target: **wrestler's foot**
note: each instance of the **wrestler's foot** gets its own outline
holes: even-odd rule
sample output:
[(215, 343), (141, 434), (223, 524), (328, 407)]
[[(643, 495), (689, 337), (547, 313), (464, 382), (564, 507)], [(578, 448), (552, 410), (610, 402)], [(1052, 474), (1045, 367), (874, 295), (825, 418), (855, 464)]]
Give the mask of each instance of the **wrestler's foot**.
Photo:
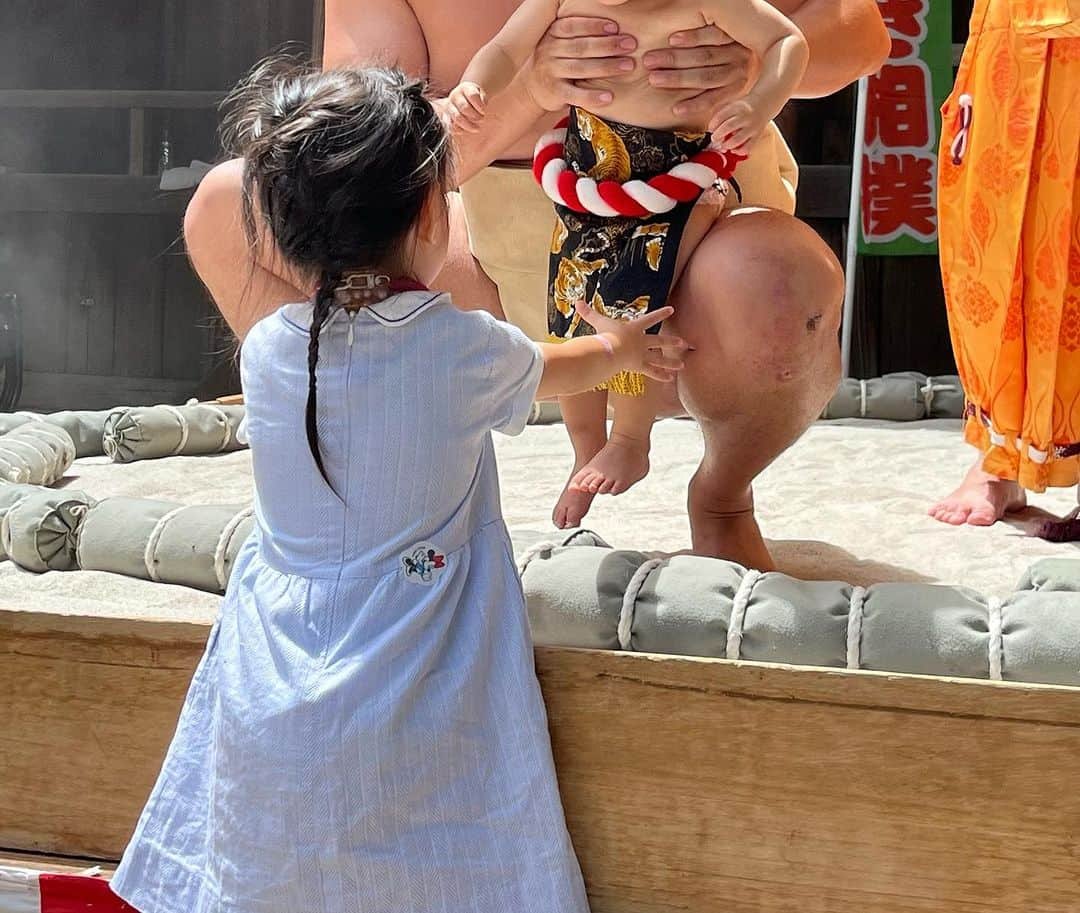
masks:
[(929, 510), (929, 515), (942, 522), (955, 525), (991, 526), (1008, 513), (1021, 510), (1026, 507), (1026, 493), (1016, 482), (1001, 479), (984, 471), (980, 462), (973, 466), (959, 487), (950, 495)]
[(595, 496), (592, 492), (573, 489), (573, 482), (578, 475), (606, 445), (606, 435), (585, 441), (575, 442), (575, 464), (553, 511), (553, 522), (557, 529), (572, 529), (578, 527), (590, 508)]
[(689, 509), (693, 544), (692, 553), (700, 556), (724, 559), (754, 570), (765, 571), (775, 570), (775, 564), (762, 536), (755, 516), (752, 497), (748, 491), (745, 497), (732, 501), (721, 501), (711, 496), (707, 482), (696, 476), (689, 485)]
[(608, 494), (617, 495), (623, 493), (646, 476), (650, 469), (649, 456), (650, 442), (648, 436), (643, 438), (633, 437), (614, 431), (607, 443), (599, 453), (573, 477), (570, 483), (570, 489), (589, 494), (590, 498), (597, 494)]

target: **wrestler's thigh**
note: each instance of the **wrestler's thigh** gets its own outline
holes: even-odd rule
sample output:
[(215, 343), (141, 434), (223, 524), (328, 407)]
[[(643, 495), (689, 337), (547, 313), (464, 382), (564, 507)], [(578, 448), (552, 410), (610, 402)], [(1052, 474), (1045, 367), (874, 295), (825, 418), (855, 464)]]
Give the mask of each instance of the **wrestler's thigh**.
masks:
[(486, 310), (501, 320), (505, 319), (499, 299), (497, 286), (489, 278), (471, 253), (464, 209), (459, 193), (448, 194), (450, 231), (447, 260), (435, 283), (437, 290), (449, 292), (455, 305), (463, 310)]

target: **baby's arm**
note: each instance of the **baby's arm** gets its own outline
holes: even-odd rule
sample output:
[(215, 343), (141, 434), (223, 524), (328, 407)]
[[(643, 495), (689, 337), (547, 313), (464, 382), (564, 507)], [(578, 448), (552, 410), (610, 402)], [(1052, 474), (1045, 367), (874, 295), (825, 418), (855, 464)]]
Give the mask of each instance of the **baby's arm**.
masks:
[(556, 18), (560, 0), (524, 0), (496, 36), (479, 50), (467, 67), (460, 83), (450, 94), (449, 99), (467, 127), (471, 125), (475, 129), (483, 117), (487, 99), (498, 95), (508, 87), (528, 60)]
[(755, 52), (761, 61), (760, 75), (753, 88), (742, 98), (721, 108), (709, 126), (719, 142), (730, 151), (742, 151), (782, 109), (797, 90), (807, 65), (809, 54), (807, 42), (797, 27), (766, 0), (711, 0), (703, 10), (707, 20), (726, 33), (736, 42)]

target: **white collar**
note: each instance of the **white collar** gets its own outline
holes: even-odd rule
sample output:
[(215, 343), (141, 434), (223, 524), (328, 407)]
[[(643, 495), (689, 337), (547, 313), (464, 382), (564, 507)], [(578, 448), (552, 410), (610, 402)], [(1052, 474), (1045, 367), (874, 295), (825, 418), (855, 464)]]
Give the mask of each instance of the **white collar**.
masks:
[[(365, 314), (384, 326), (391, 327), (404, 326), (434, 306), (449, 302), (449, 294), (442, 292), (421, 290), (403, 292), (392, 295), (383, 301), (372, 304), (355, 313), (359, 316)], [(309, 301), (285, 306), (282, 312), (285, 320), (296, 329), (306, 333), (310, 328), (312, 316), (312, 303)], [(349, 312), (339, 307), (323, 327), (324, 331)]]

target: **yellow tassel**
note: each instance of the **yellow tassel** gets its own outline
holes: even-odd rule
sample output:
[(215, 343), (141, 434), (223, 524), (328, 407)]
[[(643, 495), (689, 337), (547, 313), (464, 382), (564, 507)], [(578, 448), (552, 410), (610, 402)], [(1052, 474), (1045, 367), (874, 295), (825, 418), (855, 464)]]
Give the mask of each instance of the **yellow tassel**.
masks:
[(610, 379), (606, 385), (609, 392), (630, 397), (642, 397), (646, 394), (645, 376), (639, 373), (621, 372)]

